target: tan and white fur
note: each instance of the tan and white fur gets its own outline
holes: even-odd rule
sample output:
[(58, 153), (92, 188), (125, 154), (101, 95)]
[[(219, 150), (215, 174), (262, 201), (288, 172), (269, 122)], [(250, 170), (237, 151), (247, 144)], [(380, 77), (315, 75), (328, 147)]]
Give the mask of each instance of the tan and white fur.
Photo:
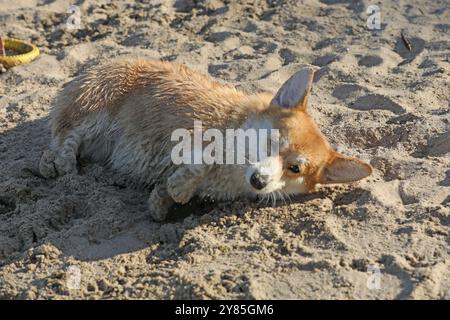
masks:
[[(249, 94), (218, 82), (196, 72), (183, 65), (159, 61), (123, 60), (95, 67), (68, 83), (57, 98), (50, 115), (52, 138), (50, 149), (44, 152), (39, 167), (41, 174), (48, 178), (77, 172), (77, 159), (83, 158), (102, 163), (128, 177), (132, 181), (153, 188), (148, 201), (151, 215), (156, 220), (164, 220), (170, 207), (175, 203), (186, 203), (195, 196), (224, 200), (242, 197), (270, 197), (277, 198), (312, 191), (317, 184), (344, 183), (356, 181), (371, 174), (371, 166), (361, 161), (338, 154), (331, 147), (308, 114), (306, 106), (312, 83), (314, 69), (309, 66), (298, 71), (281, 87), (275, 96), (269, 93)], [(182, 128), (193, 130), (194, 120), (202, 122), (204, 129), (213, 128), (224, 130), (228, 128), (278, 128), (282, 139), (287, 142), (282, 147), (278, 156), (269, 157), (260, 162), (243, 165), (174, 165), (171, 160), (171, 150), (175, 143), (171, 141), (171, 134), (175, 129)]]

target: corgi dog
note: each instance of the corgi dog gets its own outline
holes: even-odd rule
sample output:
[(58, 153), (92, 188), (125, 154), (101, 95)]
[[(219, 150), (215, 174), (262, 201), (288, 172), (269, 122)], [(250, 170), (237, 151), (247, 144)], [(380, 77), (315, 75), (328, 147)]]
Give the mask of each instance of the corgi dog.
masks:
[[(243, 197), (266, 197), (277, 198), (313, 191), (317, 184), (351, 183), (371, 175), (372, 168), (369, 164), (337, 153), (330, 145), (308, 113), (307, 106), (314, 74), (314, 66), (306, 66), (294, 74), (285, 82), (274, 96), (267, 92), (250, 94), (202, 75), (181, 64), (134, 59), (115, 61), (104, 65), (96, 66), (66, 84), (56, 99), (50, 115), (52, 137), (49, 150), (44, 151), (39, 164), (40, 173), (47, 178), (77, 172), (77, 159), (82, 158), (101, 163), (140, 184), (151, 187), (148, 203), (151, 216), (158, 221), (164, 221), (173, 203), (186, 204), (193, 196), (206, 197), (221, 201)], [(171, 158), (171, 152), (175, 142), (170, 139), (175, 129), (183, 128), (192, 132), (194, 121), (201, 121), (203, 127), (224, 130), (228, 128), (264, 128), (277, 129), (282, 141), (278, 154), (267, 157), (262, 160), (239, 165), (231, 164), (174, 164)]]

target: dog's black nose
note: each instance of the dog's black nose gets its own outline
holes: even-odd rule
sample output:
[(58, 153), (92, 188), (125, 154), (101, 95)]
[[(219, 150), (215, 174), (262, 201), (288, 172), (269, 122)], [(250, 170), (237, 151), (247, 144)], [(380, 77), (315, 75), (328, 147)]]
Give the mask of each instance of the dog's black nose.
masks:
[(250, 182), (253, 187), (258, 190), (260, 190), (266, 187), (267, 183), (261, 176), (259, 173), (256, 172), (252, 174), (252, 175), (250, 178)]

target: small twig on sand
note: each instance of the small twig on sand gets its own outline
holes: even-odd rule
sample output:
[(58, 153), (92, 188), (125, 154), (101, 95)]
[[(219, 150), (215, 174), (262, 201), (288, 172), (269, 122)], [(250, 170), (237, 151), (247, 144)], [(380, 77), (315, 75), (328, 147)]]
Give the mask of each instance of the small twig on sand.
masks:
[(401, 33), (401, 37), (403, 42), (405, 46), (408, 50), (409, 51), (413, 50), (412, 49), (412, 46), (410, 41), (407, 39), (403, 33), (402, 31)]
[(0, 35), (0, 56), (5, 56), (6, 54), (4, 46), (4, 43), (2, 38)]
[(425, 14), (421, 8), (419, 7), (418, 9), (421, 13), (422, 15), (426, 15)]

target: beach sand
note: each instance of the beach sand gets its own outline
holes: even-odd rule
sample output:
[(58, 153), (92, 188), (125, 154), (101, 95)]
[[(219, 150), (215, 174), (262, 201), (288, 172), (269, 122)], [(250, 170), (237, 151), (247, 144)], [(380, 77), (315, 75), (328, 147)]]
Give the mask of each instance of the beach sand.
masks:
[[(41, 56), (31, 63), (13, 68), (0, 75), (0, 298), (12, 299), (133, 298), (166, 299), (450, 299), (450, 71), (450, 2), (445, 0), (377, 1), (381, 11), (381, 30), (368, 30), (366, 8), (373, 2), (348, 0), (236, 1), (79, 1), (79, 29), (67, 30), (66, 23), (77, 26), (78, 13), (66, 13), (72, 0), (0, 0), (0, 35), (30, 41), (40, 48)], [(319, 66), (309, 104), (310, 113), (333, 145), (340, 152), (369, 161), (375, 169), (371, 177), (353, 185), (327, 187), (274, 206), (249, 202), (195, 203), (174, 211), (167, 223), (152, 222), (146, 209), (148, 191), (131, 189), (111, 172), (95, 164), (84, 163), (77, 174), (46, 180), (34, 174), (40, 157), (51, 139), (47, 119), (52, 100), (64, 84), (86, 68), (119, 56), (161, 59), (178, 62), (246, 90), (276, 90), (301, 64), (310, 63)], [(402, 40), (401, 32), (412, 46), (410, 51)]]

